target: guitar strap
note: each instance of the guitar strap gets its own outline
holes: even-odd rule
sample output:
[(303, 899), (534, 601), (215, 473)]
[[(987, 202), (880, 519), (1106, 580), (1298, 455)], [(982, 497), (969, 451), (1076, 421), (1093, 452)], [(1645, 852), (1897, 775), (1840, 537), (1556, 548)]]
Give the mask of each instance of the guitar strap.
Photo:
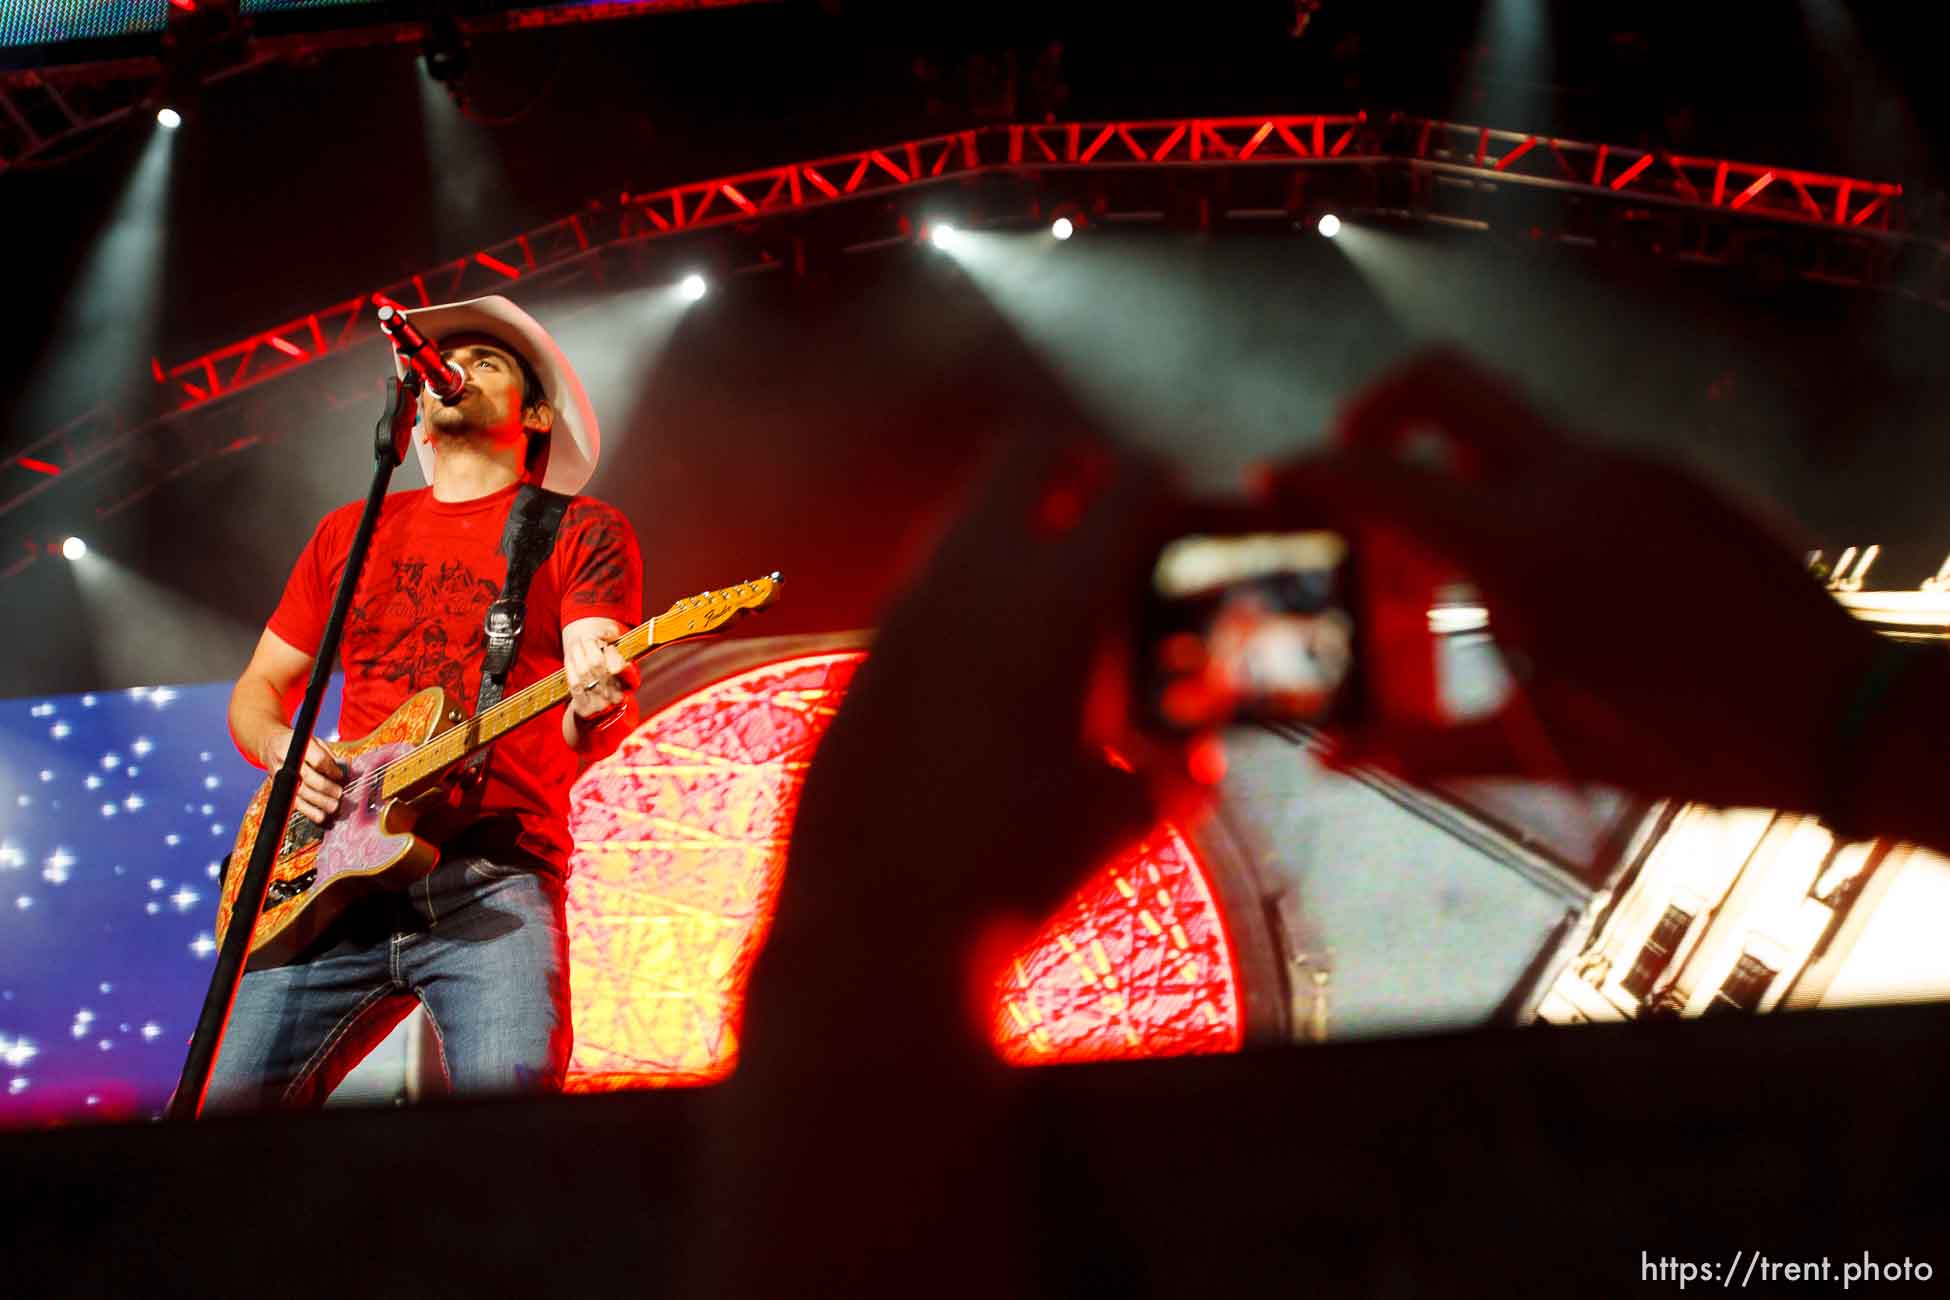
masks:
[[(524, 630), (527, 591), (534, 574), (551, 553), (562, 517), (572, 497), (523, 483), (511, 507), (500, 548), (508, 562), (502, 589), (487, 609), (484, 629), (487, 647), (477, 697), (477, 716), (501, 700)], [(482, 748), (460, 767), (457, 774), (465, 782), (477, 782), (483, 779), (490, 748)]]

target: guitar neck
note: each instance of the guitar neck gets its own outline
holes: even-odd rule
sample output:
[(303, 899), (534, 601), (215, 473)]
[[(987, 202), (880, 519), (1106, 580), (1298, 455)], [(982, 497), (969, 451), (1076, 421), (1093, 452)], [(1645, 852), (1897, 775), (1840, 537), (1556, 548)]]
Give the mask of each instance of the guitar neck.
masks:
[[(381, 778), (380, 798), (387, 800), (418, 793), (466, 758), (567, 699), (571, 688), (564, 671), (557, 671), (419, 746), (410, 754), (387, 765)], [(773, 600), (783, 577), (776, 572), (734, 586), (683, 600), (619, 638), (614, 645), (625, 660), (633, 662), (661, 644), (712, 632), (743, 612), (763, 608)]]
[[(480, 749), (567, 699), (571, 689), (564, 670), (557, 671), (428, 741), (406, 757), (390, 764), (381, 784), (381, 799), (391, 799), (427, 784)], [(673, 620), (673, 613), (667, 613), (638, 626), (614, 643), (626, 661), (635, 661), (657, 645), (674, 638), (667, 633), (659, 638), (659, 625)]]

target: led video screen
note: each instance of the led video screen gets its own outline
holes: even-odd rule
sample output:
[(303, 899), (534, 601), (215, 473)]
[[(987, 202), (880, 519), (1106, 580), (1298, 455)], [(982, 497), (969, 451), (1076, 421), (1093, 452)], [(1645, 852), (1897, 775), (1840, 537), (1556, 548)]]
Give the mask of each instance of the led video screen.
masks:
[[(22, 0), (18, 3), (0, 3), (0, 48), (34, 47), (59, 43), (161, 34), (172, 0)], [(378, 11), (369, 15), (347, 13), (347, 22), (401, 21), (414, 16), (407, 6), (380, 0), (240, 0), (240, 13), (250, 17), (333, 9)], [(514, 9), (575, 8), (592, 0), (572, 0), (564, 4), (483, 1), (462, 6), (463, 13), (484, 13)]]

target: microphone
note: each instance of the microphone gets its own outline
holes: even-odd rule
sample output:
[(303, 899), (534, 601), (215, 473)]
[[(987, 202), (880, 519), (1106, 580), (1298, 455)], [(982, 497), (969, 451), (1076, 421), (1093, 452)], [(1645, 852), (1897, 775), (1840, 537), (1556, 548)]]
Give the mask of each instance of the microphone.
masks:
[(452, 405), (460, 399), (466, 380), (460, 367), (442, 358), (436, 344), (418, 331), (400, 309), (389, 304), (379, 307), (377, 321), (400, 355), (422, 378), (429, 390), (445, 404)]

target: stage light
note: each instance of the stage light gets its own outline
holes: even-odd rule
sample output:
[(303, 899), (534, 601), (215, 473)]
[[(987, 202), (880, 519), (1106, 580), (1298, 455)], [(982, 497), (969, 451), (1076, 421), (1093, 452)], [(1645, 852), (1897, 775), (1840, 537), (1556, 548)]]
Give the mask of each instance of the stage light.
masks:
[(1059, 217), (1052, 223), (1051, 230), (1052, 235), (1059, 241), (1069, 239), (1074, 232), (1075, 226), (1068, 217)]
[(951, 249), (954, 245), (959, 233), (952, 224), (941, 223), (933, 226), (930, 231), (929, 238), (936, 247), (943, 250)]
[(213, 77), (240, 65), (245, 59), (248, 34), (240, 13), (240, 0), (194, 0), (188, 4), (172, 0), (166, 11), (163, 35), (157, 55), (162, 74), (155, 97), (159, 125), (171, 130), (196, 117), (202, 86)]
[(456, 105), (464, 107), (466, 103), (465, 80), (470, 65), (469, 46), (457, 20), (452, 14), (439, 14), (429, 22), (422, 44), (422, 62), (429, 77), (448, 91)]
[(1341, 221), (1334, 213), (1327, 213), (1320, 218), (1316, 228), (1323, 237), (1333, 238), (1338, 234), (1341, 228)]
[(695, 302), (702, 299), (708, 291), (708, 283), (701, 274), (692, 273), (685, 276), (679, 284), (680, 295), (687, 301)]
[(84, 540), (77, 536), (70, 536), (64, 540), (61, 546), (61, 554), (70, 561), (78, 561), (88, 553), (88, 547)]

